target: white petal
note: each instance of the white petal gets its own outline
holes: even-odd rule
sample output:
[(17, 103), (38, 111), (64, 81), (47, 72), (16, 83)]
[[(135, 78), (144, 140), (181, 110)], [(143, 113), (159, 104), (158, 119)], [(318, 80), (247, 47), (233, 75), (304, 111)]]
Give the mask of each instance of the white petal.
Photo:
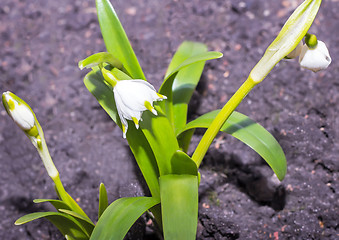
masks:
[(35, 120), (34, 116), (32, 112), (27, 106), (22, 103), (19, 104), (12, 96), (10, 96), (9, 92), (5, 92), (4, 94), (7, 104), (10, 100), (11, 101), (13, 102), (15, 106), (13, 110), (9, 109), (10, 116), (11, 116), (13, 120), (21, 129), (26, 130), (30, 130), (35, 124)]
[(309, 47), (305, 44), (302, 49), (299, 59), (299, 64), (300, 62), (301, 67), (311, 70), (315, 72), (322, 70), (327, 68), (331, 62), (331, 58), (329, 54), (328, 50), (324, 42), (318, 40), (318, 44), (316, 48), (312, 49), (308, 48)]
[(142, 82), (146, 82), (142, 80), (135, 81), (137, 80), (125, 80), (123, 81), (119, 81), (115, 87), (114, 90), (119, 93), (124, 104), (124, 105), (129, 107), (130, 109), (142, 111), (146, 110), (144, 106), (144, 104), (145, 100), (149, 100), (150, 96), (150, 88), (143, 84)]
[(11, 111), (12, 118), (13, 118), (16, 123), (24, 130), (30, 130), (34, 125), (34, 117), (31, 112), (25, 105), (21, 104), (17, 106), (16, 106), (14, 111)]
[[(124, 136), (125, 138), (128, 123), (127, 120), (133, 120), (137, 129), (139, 126), (139, 121), (142, 121), (141, 116), (143, 112), (148, 109), (154, 114), (157, 115), (157, 111), (153, 107), (153, 102), (161, 100), (166, 99), (166, 97), (158, 94), (153, 86), (146, 81), (136, 79), (138, 80), (122, 80), (117, 83), (113, 88), (114, 96), (118, 113), (122, 123), (125, 127)], [(147, 108), (144, 104), (149, 103)]]
[(132, 120), (132, 117), (137, 117), (140, 115), (140, 111), (131, 109), (128, 105), (125, 104), (121, 95), (120, 92), (119, 93), (115, 87), (114, 89), (114, 96), (116, 103), (117, 108), (118, 110), (125, 119)]

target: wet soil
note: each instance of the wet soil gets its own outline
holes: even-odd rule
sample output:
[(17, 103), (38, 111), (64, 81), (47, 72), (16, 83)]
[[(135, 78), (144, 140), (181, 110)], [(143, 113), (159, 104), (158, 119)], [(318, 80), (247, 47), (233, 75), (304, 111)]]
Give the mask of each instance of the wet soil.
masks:
[[(316, 20), (311, 29), (329, 47), (333, 62), (326, 71), (316, 73), (300, 69), (296, 61), (283, 61), (277, 65), (264, 81), (253, 90), (239, 106), (238, 110), (260, 123), (275, 136), (284, 149), (288, 164), (288, 171), (285, 179), (279, 184), (263, 160), (249, 148), (226, 134), (219, 134), (204, 161), (201, 169), (202, 179), (200, 189), (198, 239), (338, 239), (338, 213), (339, 125), (338, 114), (339, 88), (338, 41), (337, 34), (339, 4), (336, 0), (324, 0)], [(146, 194), (143, 180), (120, 130), (110, 119), (83, 85), (82, 79), (87, 72), (77, 69), (78, 61), (93, 53), (105, 50), (97, 20), (94, 0), (55, 1), (35, 0), (2, 0), (0, 8), (0, 91), (10, 90), (27, 101), (34, 110), (43, 128), (52, 156), (67, 190), (76, 199), (92, 219), (96, 220), (99, 183), (104, 182), (107, 187), (110, 202), (122, 196), (140, 196)], [(221, 108), (245, 79), (299, 1), (291, 0), (267, 1), (263, 0), (163, 1), (148, 0), (144, 1), (127, 0), (113, 2), (148, 79), (158, 89), (171, 57), (181, 42), (185, 40), (199, 41), (207, 44), (209, 49), (224, 52), (224, 58), (207, 62), (202, 79), (191, 102), (189, 120), (209, 111)], [(2, 109), (0, 113), (0, 239), (63, 239), (58, 231), (46, 220), (37, 220), (21, 226), (14, 226), (14, 221), (26, 213), (52, 209), (45, 205), (33, 205), (32, 200), (38, 198), (55, 198), (56, 194), (35, 149)], [(129, 234), (128, 239), (156, 239), (144, 216)], [(198, 142), (203, 132), (198, 130), (193, 139), (192, 149)]]

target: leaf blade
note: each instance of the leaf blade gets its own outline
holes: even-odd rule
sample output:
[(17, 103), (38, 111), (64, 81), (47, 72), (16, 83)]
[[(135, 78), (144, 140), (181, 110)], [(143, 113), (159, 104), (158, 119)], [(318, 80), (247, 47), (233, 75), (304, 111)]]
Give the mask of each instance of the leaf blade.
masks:
[[(262, 126), (246, 116), (240, 113), (235, 111), (231, 115), (221, 129), (221, 131), (228, 133), (240, 140), (250, 147), (260, 155), (269, 165), (276, 174), (279, 179), (282, 180), (286, 173), (287, 168), (286, 159), (285, 155), (281, 147), (275, 138), (264, 128)], [(217, 114), (218, 114), (219, 110), (216, 110), (203, 115), (189, 123), (180, 131), (179, 135), (183, 133), (188, 130), (196, 128), (208, 128), (211, 123)]]
[(28, 222), (41, 218), (46, 218), (54, 224), (60, 231), (64, 236), (67, 235), (75, 239), (85, 240), (89, 237), (74, 219), (69, 216), (68, 215), (57, 212), (38, 212), (34, 213), (28, 214), (20, 218), (15, 222), (15, 225), (21, 225)]
[(171, 174), (171, 175), (160, 176), (161, 207), (162, 209), (164, 236), (165, 239), (179, 239), (192, 240), (196, 239), (196, 235), (198, 218), (198, 177), (190, 175), (177, 175)]
[(109, 240), (113, 240), (123, 239), (126, 234), (135, 221), (147, 210), (160, 202), (160, 200), (156, 198), (150, 197), (132, 197), (130, 198), (121, 198), (115, 201), (110, 205), (108, 207), (99, 220), (95, 228), (94, 229), (90, 239), (93, 240), (102, 239)]
[(145, 79), (145, 77), (140, 66), (136, 56), (132, 48), (127, 36), (117, 15), (111, 3), (107, 0), (96, 0), (96, 5), (98, 18), (103, 38), (108, 52), (112, 54), (121, 61), (123, 65), (132, 78), (137, 79)]
[[(188, 104), (195, 89), (200, 79), (203, 70), (205, 65), (205, 61), (200, 61), (186, 67), (182, 69), (177, 73), (173, 82), (172, 88), (173, 96), (173, 116), (174, 127), (176, 131), (184, 127), (187, 120), (187, 116)], [(186, 41), (181, 44), (171, 60), (170, 64), (166, 73), (166, 77), (168, 75), (187, 59), (196, 55), (207, 52), (207, 45), (197, 42)]]
[(60, 200), (50, 199), (34, 199), (33, 202), (36, 203), (43, 203), (48, 202), (53, 205), (56, 209), (57, 210), (62, 208), (65, 209), (71, 210), (71, 208), (64, 202)]
[(173, 70), (167, 73), (163, 82), (159, 90), (159, 93), (166, 96), (167, 100), (159, 103), (173, 127), (174, 130), (174, 124), (173, 103), (173, 90), (172, 92), (173, 83), (178, 72), (187, 67), (193, 64), (222, 57), (222, 53), (218, 52), (204, 52), (190, 57), (186, 59), (180, 64), (176, 67), (173, 67)]
[(106, 189), (103, 183), (100, 184), (99, 193), (99, 203), (98, 214), (98, 218), (99, 220), (101, 216), (108, 206), (108, 202), (107, 193)]

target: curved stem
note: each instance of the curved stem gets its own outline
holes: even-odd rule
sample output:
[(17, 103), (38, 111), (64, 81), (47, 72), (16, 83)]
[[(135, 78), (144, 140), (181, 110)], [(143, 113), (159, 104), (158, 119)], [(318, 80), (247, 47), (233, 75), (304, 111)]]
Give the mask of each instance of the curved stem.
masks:
[(224, 106), (216, 117), (213, 121), (210, 126), (205, 133), (202, 138), (193, 154), (192, 158), (199, 167), (205, 155), (213, 140), (216, 136), (220, 130), (223, 125), (235, 109), (257, 83), (249, 76), (247, 79), (240, 87), (231, 98)]

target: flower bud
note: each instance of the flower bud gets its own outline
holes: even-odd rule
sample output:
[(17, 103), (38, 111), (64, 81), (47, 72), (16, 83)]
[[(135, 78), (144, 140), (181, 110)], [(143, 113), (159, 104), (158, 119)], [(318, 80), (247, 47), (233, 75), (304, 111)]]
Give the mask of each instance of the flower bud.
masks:
[(35, 124), (35, 119), (34, 115), (32, 111), (24, 101), (16, 96), (12, 93), (8, 91), (3, 93), (2, 98), (3, 104), (6, 110), (9, 115), (18, 126), (23, 130), (27, 132), (29, 132), (33, 131), (32, 134), (34, 134), (37, 132), (33, 129), (36, 129)]
[(59, 174), (50, 156), (41, 126), (36, 118), (34, 113), (28, 104), (11, 92), (8, 91), (3, 93), (2, 97), (2, 101), (5, 108), (8, 114), (13, 120), (25, 133), (31, 141), (36, 148), (44, 164), (49, 176), (54, 180), (58, 178)]
[(311, 70), (314, 72), (316, 72), (327, 68), (331, 62), (331, 58), (329, 54), (329, 52), (324, 42), (318, 40), (318, 44), (313, 48), (311, 48), (305, 44), (304, 45), (301, 51), (301, 53), (299, 57), (299, 62), (301, 67)]

